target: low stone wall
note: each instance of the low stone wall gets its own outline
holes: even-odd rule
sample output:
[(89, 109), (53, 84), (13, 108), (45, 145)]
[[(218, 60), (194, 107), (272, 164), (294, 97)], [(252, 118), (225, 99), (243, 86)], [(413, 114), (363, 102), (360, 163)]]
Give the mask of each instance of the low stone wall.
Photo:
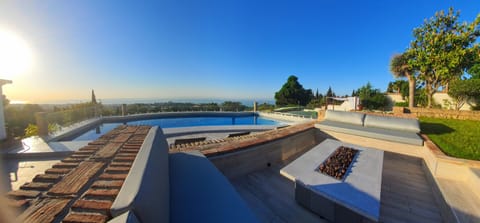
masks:
[(410, 108), (412, 109), (401, 107), (393, 107), (393, 111), (395, 115), (403, 115), (408, 114), (414, 117), (421, 117), (444, 118), (448, 119), (471, 120), (476, 120), (480, 121), (480, 111), (465, 111), (447, 110), (443, 109), (425, 108)]
[[(212, 154), (209, 150), (201, 150), (215, 165), (226, 176), (231, 179), (269, 166), (292, 158), (307, 151), (328, 137), (312, 125), (299, 125), (287, 128), (269, 132), (260, 136), (258, 136), (250, 140), (242, 141), (217, 146), (217, 150), (229, 150), (229, 152), (219, 155), (216, 153)], [(236, 146), (243, 148), (232, 148)]]

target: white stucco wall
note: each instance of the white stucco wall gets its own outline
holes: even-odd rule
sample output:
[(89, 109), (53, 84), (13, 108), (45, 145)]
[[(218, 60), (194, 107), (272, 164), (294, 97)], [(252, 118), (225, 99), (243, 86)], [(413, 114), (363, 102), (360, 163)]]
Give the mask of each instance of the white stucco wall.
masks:
[[(450, 96), (446, 93), (435, 93), (433, 96), (433, 100), (434, 100), (436, 104), (438, 104), (442, 106), (442, 108), (451, 109), (455, 109), (455, 104)], [(471, 106), (467, 103), (466, 103), (459, 109), (462, 110), (471, 110)]]

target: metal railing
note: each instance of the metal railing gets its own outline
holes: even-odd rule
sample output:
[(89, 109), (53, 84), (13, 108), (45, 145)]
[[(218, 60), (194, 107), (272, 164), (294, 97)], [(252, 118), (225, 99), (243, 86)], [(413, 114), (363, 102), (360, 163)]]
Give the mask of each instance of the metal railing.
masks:
[(48, 124), (55, 124), (62, 127), (68, 126), (89, 119), (96, 117), (98, 117), (97, 108), (97, 106), (91, 106), (89, 107), (81, 107), (83, 108), (64, 110), (55, 112), (51, 112), (46, 114), (46, 120)]
[(303, 115), (291, 113), (283, 112), (263, 112), (263, 113), (276, 115), (288, 117), (300, 118), (307, 119), (316, 119), (313, 115), (307, 116), (309, 115)]

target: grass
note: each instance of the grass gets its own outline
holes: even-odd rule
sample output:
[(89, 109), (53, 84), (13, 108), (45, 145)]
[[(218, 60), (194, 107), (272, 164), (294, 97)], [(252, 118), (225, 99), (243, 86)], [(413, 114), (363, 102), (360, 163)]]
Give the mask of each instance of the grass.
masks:
[(316, 119), (318, 115), (318, 113), (313, 111), (290, 111), (286, 113), (289, 113), (299, 115), (307, 117), (311, 117)]
[(446, 154), (454, 157), (475, 160), (480, 160), (480, 121), (447, 119), (433, 118), (427, 118), (423, 117), (419, 119), (421, 123), (421, 131), (425, 134)]

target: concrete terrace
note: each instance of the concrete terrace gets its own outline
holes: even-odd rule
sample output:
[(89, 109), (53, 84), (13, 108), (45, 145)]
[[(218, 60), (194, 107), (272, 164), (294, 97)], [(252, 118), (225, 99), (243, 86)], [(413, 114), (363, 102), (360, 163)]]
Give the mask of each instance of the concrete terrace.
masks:
[[(262, 222), (328, 222), (297, 204), (294, 198), (294, 183), (280, 175), (279, 170), (328, 137), (359, 145), (385, 150), (382, 178), (382, 186), (380, 216), (380, 222), (474, 222), (479, 219), (477, 213), (478, 196), (461, 180), (436, 176), (429, 171), (429, 160), (424, 158), (428, 142), (424, 147), (407, 145), (331, 132), (324, 132), (314, 127), (315, 123), (311, 122), (278, 129), (266, 129), (246, 135), (227, 139), (219, 138), (218, 133), (206, 133), (216, 135), (205, 143), (192, 143), (171, 148), (170, 152), (198, 150), (205, 154), (230, 181), (239, 193)], [(41, 173), (30, 173), (36, 176), (29, 182), (8, 193), (8, 204), (20, 211), (19, 218), (27, 222), (104, 222), (110, 219), (109, 209), (123, 182), (149, 128), (145, 126), (121, 126), (74, 152), (66, 158), (62, 157), (38, 161), (46, 170)], [(199, 132), (191, 132), (189, 137), (197, 137)], [(187, 137), (188, 135), (170, 135), (173, 137)]]

